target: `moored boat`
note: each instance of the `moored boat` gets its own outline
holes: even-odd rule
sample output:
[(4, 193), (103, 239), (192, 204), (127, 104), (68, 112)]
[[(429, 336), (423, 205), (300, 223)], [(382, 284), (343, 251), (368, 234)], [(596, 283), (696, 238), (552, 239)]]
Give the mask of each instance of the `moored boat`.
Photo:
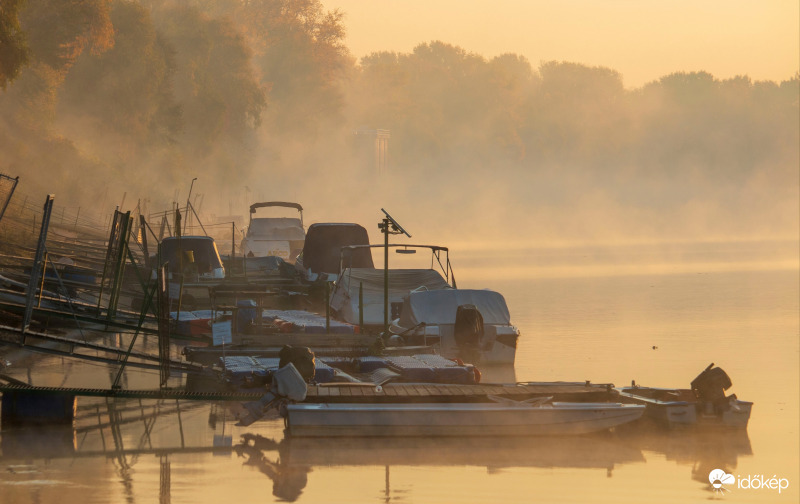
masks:
[(573, 435), (605, 430), (639, 419), (646, 408), (640, 405), (613, 403), (577, 403), (557, 402), (543, 404), (541, 398), (531, 402), (506, 401), (489, 403), (423, 403), (357, 404), (353, 403), (291, 404), (287, 406), (287, 432), (294, 437), (375, 436), (382, 437), (403, 436), (502, 436)]
[(511, 324), (509, 311), (504, 298), (500, 293), (491, 290), (463, 289), (443, 289), (439, 290), (410, 292), (404, 299), (399, 318), (392, 323), (390, 330), (413, 344), (436, 346), (442, 355), (467, 361), (485, 364), (514, 364), (519, 330)]
[[(250, 219), (246, 235), (241, 243), (242, 254), (247, 257), (261, 257), (276, 256), (289, 263), (294, 263), (297, 257), (303, 249), (305, 238), (305, 231), (303, 225), (302, 206), (297, 203), (274, 201), (270, 202), (255, 203), (250, 206)], [(291, 217), (253, 217), (257, 209), (271, 207), (293, 208), (299, 212), (299, 218)]]
[(752, 402), (739, 400), (735, 394), (726, 397), (725, 392), (732, 384), (727, 374), (720, 368), (715, 368), (713, 363), (691, 382), (691, 389), (680, 389), (645, 387), (633, 383), (630, 387), (619, 387), (615, 389), (623, 402), (647, 406), (646, 415), (660, 425), (670, 428), (684, 426), (730, 427), (743, 429), (747, 427), (753, 404)]

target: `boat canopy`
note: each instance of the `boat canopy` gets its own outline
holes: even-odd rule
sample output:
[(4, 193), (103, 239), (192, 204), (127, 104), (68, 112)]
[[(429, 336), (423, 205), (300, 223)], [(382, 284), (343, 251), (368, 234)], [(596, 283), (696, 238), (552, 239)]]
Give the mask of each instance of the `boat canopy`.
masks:
[[(181, 251), (184, 253), (184, 268), (193, 262), (199, 274), (204, 274), (223, 267), (215, 242), (212, 237), (194, 236), (186, 236), (182, 237), (171, 237), (165, 238), (159, 245), (159, 251), (161, 254), (161, 261), (169, 261), (169, 270), (177, 273), (180, 269), (179, 265), (181, 262), (179, 255)], [(191, 256), (186, 255), (191, 251)]]
[(252, 214), (256, 212), (256, 209), (266, 207), (278, 207), (295, 208), (300, 212), (304, 211), (301, 205), (297, 203), (289, 202), (285, 202), (275, 201), (273, 202), (265, 202), (255, 203), (250, 206), (250, 213)]
[(305, 236), (301, 220), (297, 218), (284, 218), (255, 218), (251, 220), (247, 233), (248, 238), (272, 240), (304, 240)]
[[(369, 244), (369, 239), (366, 229), (362, 226), (352, 223), (317, 223), (311, 225), (308, 229), (303, 249), (302, 260), (303, 267), (309, 269), (314, 273), (331, 273), (338, 274), (340, 270), (340, 253), (343, 246)], [(352, 253), (350, 264), (356, 268), (373, 268), (374, 266), (370, 249), (363, 249)]]
[(455, 324), (457, 307), (466, 304), (473, 305), (480, 311), (485, 324), (504, 325), (510, 325), (510, 314), (504, 298), (500, 293), (489, 290), (461, 289), (448, 289), (411, 292), (405, 297), (399, 321), (399, 325), (405, 328), (410, 328), (424, 322), (428, 325), (438, 325)]
[[(369, 268), (347, 268), (340, 275), (330, 301), (331, 308), (338, 311), (348, 323), (359, 323), (359, 290), (362, 289), (363, 298), (364, 320), (365, 325), (382, 325), (384, 320), (383, 312), (384, 308), (384, 270)], [(389, 303), (400, 303), (409, 292), (418, 289), (427, 290), (449, 289), (450, 287), (441, 274), (434, 270), (428, 269), (389, 269)]]

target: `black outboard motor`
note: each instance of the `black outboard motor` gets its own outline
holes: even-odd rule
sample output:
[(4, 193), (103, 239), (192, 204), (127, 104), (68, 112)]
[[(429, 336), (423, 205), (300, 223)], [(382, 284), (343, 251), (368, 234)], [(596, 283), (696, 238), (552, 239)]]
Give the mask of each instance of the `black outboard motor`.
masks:
[(725, 391), (730, 388), (732, 384), (731, 380), (724, 370), (718, 367), (714, 368), (714, 363), (711, 363), (706, 369), (691, 382), (691, 388), (700, 400), (723, 408), (727, 404), (728, 399), (725, 395)]
[(474, 363), (478, 361), (480, 356), (480, 347), (484, 334), (484, 324), (482, 315), (475, 305), (468, 304), (457, 306), (456, 317), (454, 327), (454, 338), (459, 350), (459, 357), (466, 362)]
[(468, 346), (471, 347), (478, 347), (484, 335), (484, 324), (482, 315), (475, 305), (465, 304), (457, 307), (454, 329), (454, 337), (456, 344), (460, 347)]
[(279, 367), (281, 368), (291, 362), (307, 383), (314, 379), (315, 373), (315, 354), (307, 347), (293, 347), (289, 345), (285, 345), (279, 352)]

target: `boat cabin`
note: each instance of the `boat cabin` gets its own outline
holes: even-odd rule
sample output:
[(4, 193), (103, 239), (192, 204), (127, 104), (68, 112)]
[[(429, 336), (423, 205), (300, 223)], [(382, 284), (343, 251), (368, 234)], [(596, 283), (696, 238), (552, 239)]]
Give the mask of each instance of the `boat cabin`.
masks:
[[(183, 237), (168, 237), (163, 239), (157, 248), (162, 262), (168, 262), (170, 275), (182, 273), (187, 280), (201, 280), (224, 279), (225, 271), (214, 238), (203, 236), (185, 236)], [(158, 264), (154, 259), (151, 264)]]

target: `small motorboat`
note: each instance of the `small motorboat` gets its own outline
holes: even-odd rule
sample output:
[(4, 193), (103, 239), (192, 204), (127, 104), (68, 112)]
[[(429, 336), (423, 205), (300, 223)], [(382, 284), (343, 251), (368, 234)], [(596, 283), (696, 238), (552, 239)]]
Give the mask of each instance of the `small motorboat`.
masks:
[(659, 424), (671, 428), (681, 426), (701, 426), (746, 428), (749, 420), (753, 403), (740, 400), (733, 394), (726, 397), (725, 392), (733, 383), (722, 368), (714, 368), (713, 362), (692, 382), (690, 389), (679, 389), (644, 387), (634, 383), (629, 387), (616, 388), (621, 400), (626, 403), (643, 405), (647, 407), (646, 416), (652, 419)]
[(300, 437), (372, 436), (377, 437), (412, 436), (503, 436), (572, 435), (605, 430), (639, 419), (646, 408), (640, 405), (613, 403), (590, 403), (546, 402), (551, 398), (537, 398), (527, 401), (519, 401), (497, 398), (499, 402), (481, 403), (391, 403), (361, 404), (349, 403), (291, 404), (286, 407), (287, 431), (291, 436)]
[[(241, 249), (242, 255), (248, 258), (256, 258), (272, 256), (279, 257), (287, 263), (293, 264), (303, 249), (305, 238), (305, 233), (302, 214), (303, 210), (301, 204), (288, 202), (273, 201), (269, 202), (255, 203), (250, 206), (250, 219), (246, 234), (241, 243)], [(257, 209), (272, 207), (292, 208), (299, 212), (299, 218), (293, 217), (253, 217)]]

